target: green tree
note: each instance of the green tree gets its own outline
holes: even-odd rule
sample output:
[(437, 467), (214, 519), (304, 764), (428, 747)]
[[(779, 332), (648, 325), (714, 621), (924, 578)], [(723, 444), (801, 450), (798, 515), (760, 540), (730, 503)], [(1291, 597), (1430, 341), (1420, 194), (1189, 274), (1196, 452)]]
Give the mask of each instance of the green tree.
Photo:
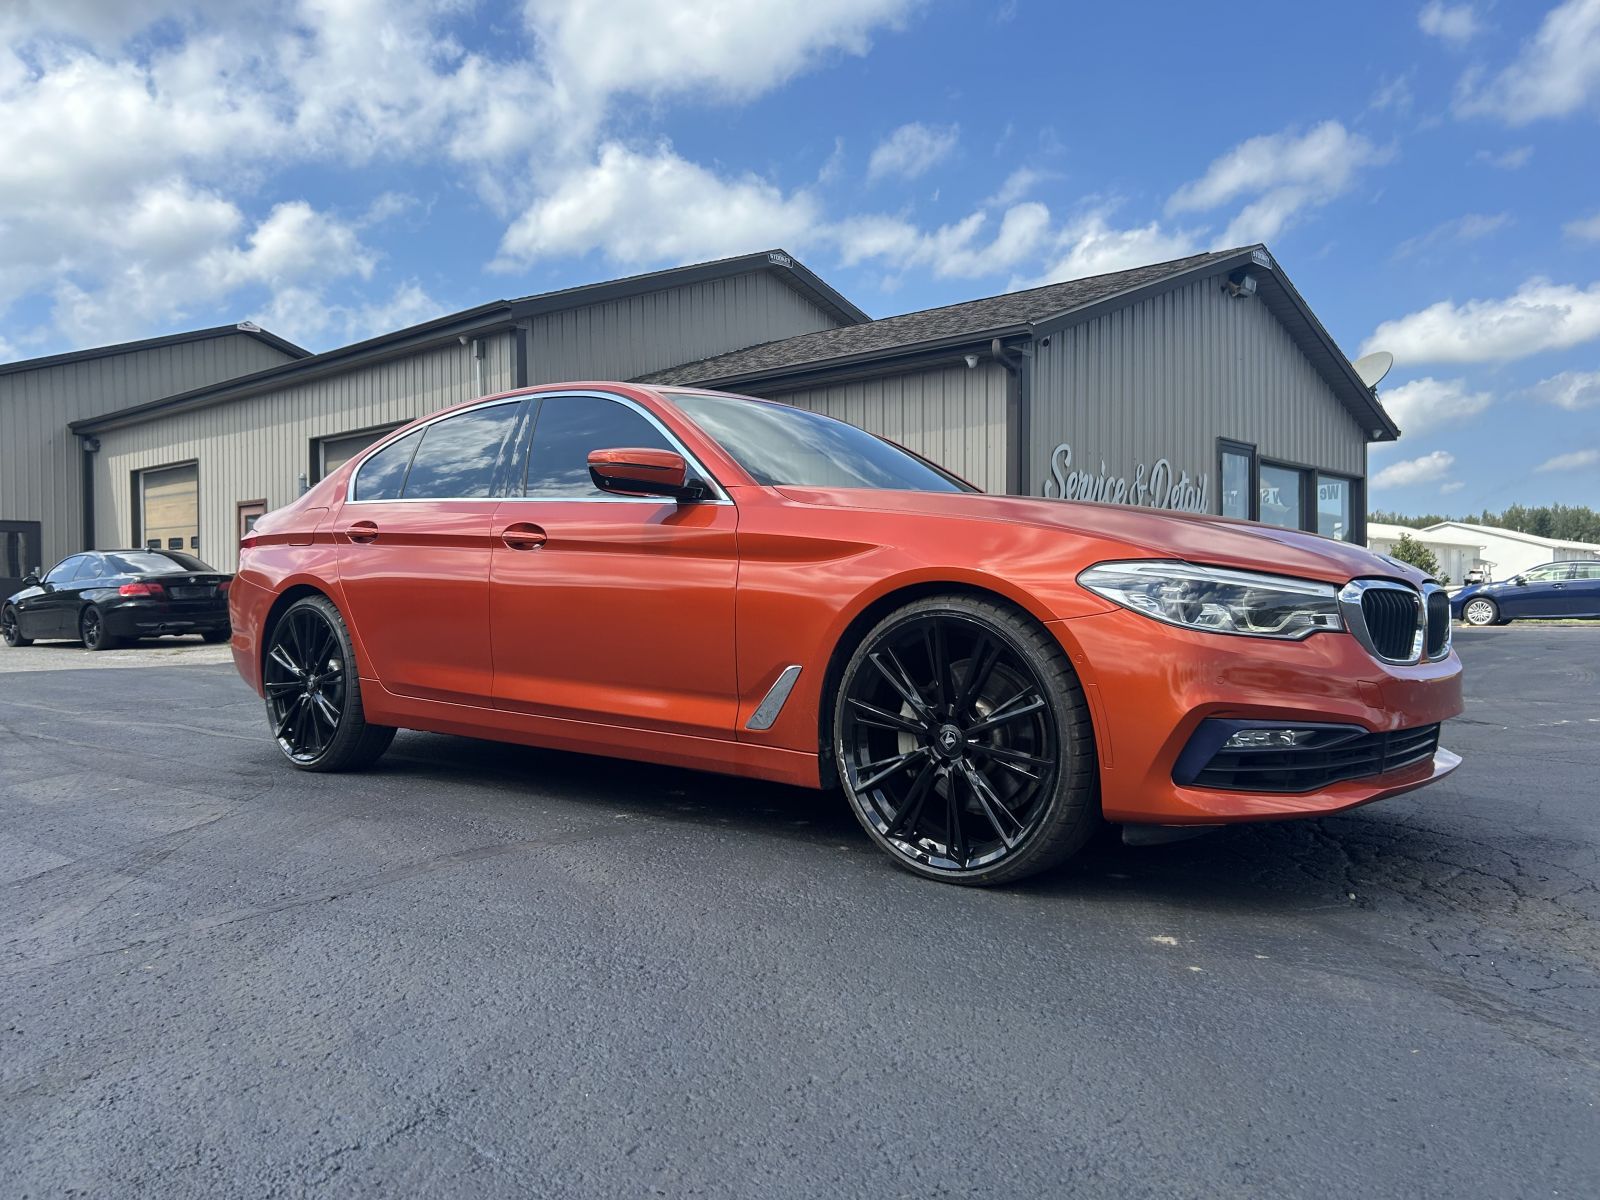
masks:
[(1408, 535), (1402, 535), (1398, 543), (1390, 553), (1391, 557), (1414, 566), (1442, 584), (1449, 584), (1449, 579), (1442, 574), (1441, 565), (1434, 554), (1425, 545)]

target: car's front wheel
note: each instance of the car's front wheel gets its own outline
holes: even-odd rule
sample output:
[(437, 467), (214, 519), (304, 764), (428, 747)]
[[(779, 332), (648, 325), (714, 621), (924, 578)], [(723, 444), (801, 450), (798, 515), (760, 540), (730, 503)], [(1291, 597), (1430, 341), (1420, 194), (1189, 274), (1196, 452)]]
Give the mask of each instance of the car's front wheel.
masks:
[(1096, 757), (1088, 708), (1081, 686), (1059, 644), (1025, 614), (989, 601), (955, 595), (918, 600), (889, 615), (867, 634), (843, 670), (835, 703), (833, 747), (838, 773), (858, 819), (874, 842), (901, 867), (924, 876), (967, 885), (1008, 883), (1059, 864), (1080, 848), (1099, 826)]
[(1463, 609), (1463, 617), (1466, 623), (1475, 626), (1486, 626), (1496, 624), (1499, 620), (1499, 610), (1494, 601), (1483, 597), (1476, 597), (1468, 601)]
[(267, 715), (280, 750), (296, 768), (316, 772), (347, 770), (370, 765), (389, 747), (396, 729), (369, 723), (365, 717), (351, 639), (338, 608), (324, 596), (307, 596), (290, 605), (272, 629), (263, 663), (263, 685)]
[(7, 605), (0, 612), (0, 639), (9, 647), (24, 647), (32, 644), (32, 640), (21, 635), (18, 615), (14, 607)]

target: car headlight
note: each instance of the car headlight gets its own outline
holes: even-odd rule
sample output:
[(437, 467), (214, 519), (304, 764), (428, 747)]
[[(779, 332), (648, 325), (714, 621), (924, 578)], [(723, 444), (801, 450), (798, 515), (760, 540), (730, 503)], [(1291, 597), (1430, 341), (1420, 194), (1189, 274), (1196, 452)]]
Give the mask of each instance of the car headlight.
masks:
[(1216, 633), (1299, 640), (1319, 631), (1342, 629), (1337, 587), (1300, 579), (1170, 561), (1137, 560), (1096, 564), (1079, 574), (1077, 582), (1097, 595), (1136, 612), (1176, 626)]

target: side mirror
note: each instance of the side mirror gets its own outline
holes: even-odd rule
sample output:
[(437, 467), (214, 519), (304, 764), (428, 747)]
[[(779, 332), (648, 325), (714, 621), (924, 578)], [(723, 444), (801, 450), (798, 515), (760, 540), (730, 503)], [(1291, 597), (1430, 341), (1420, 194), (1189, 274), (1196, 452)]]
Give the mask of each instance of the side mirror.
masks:
[(587, 457), (591, 479), (598, 489), (611, 494), (665, 496), (681, 501), (691, 501), (703, 498), (706, 489), (699, 481), (689, 482), (687, 461), (675, 451), (640, 448), (619, 448), (592, 450)]
[(26, 588), (38, 586), (41, 580), (36, 569), (27, 573), (20, 581), (21, 587)]
[(1526, 576), (1519, 574), (1514, 576), (1511, 581), (1515, 586), (1525, 586), (1528, 582)]

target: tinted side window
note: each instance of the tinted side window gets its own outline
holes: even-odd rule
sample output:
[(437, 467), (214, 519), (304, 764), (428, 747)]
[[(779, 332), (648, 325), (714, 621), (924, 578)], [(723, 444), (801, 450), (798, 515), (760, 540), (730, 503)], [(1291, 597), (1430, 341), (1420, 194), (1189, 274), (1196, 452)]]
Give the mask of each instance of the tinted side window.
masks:
[(675, 448), (650, 420), (627, 406), (604, 398), (579, 396), (556, 396), (543, 399), (536, 419), (524, 494), (530, 496), (555, 496), (578, 497), (603, 495), (592, 483), (588, 468), (588, 455), (591, 450), (614, 448), (644, 448), (670, 450)]
[(81, 556), (73, 556), (59, 564), (46, 575), (44, 581), (56, 586), (60, 586), (71, 580), (83, 560)]
[(99, 578), (103, 575), (102, 563), (99, 557), (95, 555), (86, 555), (82, 560), (78, 569), (73, 577), (73, 582), (82, 582)]
[(359, 469), (356, 477), (354, 499), (358, 501), (398, 499), (413, 455), (421, 439), (421, 430), (408, 435), (390, 444), (366, 460)]
[(489, 497), (492, 493), (496, 467), (502, 448), (519, 412), (518, 403), (506, 403), (472, 411), (434, 423), (426, 428), (403, 488), (404, 499)]

